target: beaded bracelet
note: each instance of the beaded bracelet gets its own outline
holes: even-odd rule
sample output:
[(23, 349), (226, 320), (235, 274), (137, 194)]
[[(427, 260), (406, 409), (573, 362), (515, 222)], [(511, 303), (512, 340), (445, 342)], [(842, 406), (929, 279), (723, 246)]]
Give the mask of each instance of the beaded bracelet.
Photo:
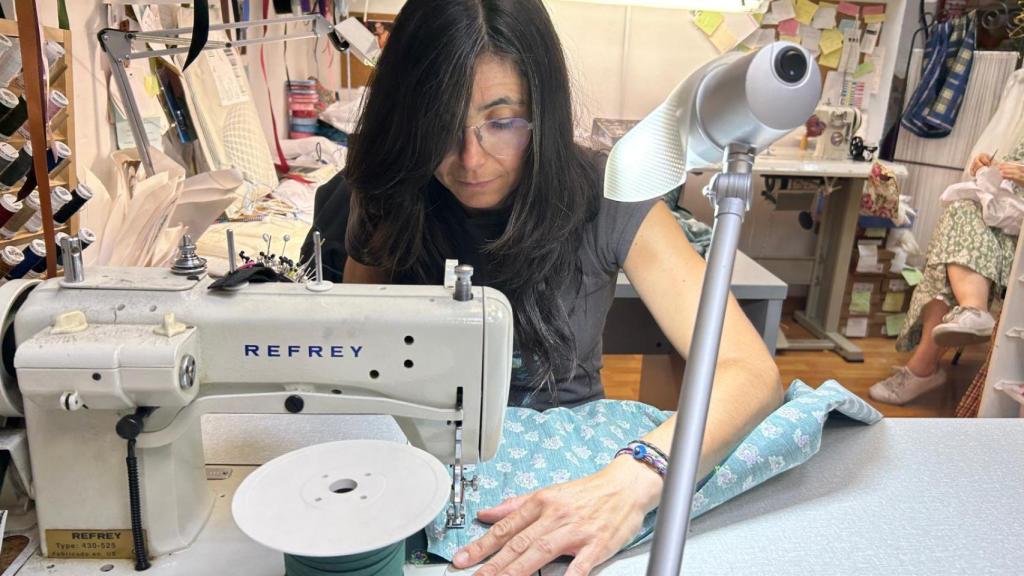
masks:
[(619, 450), (615, 455), (616, 457), (627, 454), (636, 460), (646, 464), (657, 472), (660, 476), (664, 477), (667, 473), (668, 459), (661, 450), (647, 442), (639, 440), (628, 443), (628, 446)]

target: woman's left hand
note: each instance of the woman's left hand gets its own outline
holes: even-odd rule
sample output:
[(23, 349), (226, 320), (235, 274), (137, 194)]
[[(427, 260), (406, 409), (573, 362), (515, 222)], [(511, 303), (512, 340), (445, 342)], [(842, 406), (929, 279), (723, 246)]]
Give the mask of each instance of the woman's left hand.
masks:
[(510, 499), (495, 507), (478, 513), (478, 520), (494, 524), (485, 535), (456, 554), (452, 562), (458, 569), (472, 566), (495, 554), (475, 575), (480, 576), (529, 576), (560, 556), (574, 556), (566, 575), (583, 576), (616, 553), (636, 535), (646, 514), (657, 502), (662, 480), (644, 465), (627, 458), (618, 458), (603, 470), (590, 476)]
[(997, 165), (998, 168), (1003, 179), (1010, 180), (1017, 184), (1019, 186), (1024, 186), (1024, 164), (1013, 163), (1009, 162), (1005, 162)]

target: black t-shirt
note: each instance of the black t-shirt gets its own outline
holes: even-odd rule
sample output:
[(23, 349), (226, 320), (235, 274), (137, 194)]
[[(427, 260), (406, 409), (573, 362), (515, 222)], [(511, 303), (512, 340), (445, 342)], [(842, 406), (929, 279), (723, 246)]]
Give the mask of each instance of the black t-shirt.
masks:
[[(568, 312), (570, 328), (576, 340), (577, 366), (572, 376), (566, 375), (555, 383), (556, 398), (545, 385), (539, 388), (529, 385), (532, 351), (515, 349), (509, 404), (542, 410), (555, 406), (570, 407), (605, 397), (599, 374), (602, 364), (602, 337), (605, 320), (614, 296), (616, 276), (625, 261), (634, 238), (644, 219), (657, 200), (633, 203), (625, 203), (602, 198), (598, 216), (586, 225), (579, 254), (583, 274), (581, 285), (568, 287), (561, 296)], [(444, 259), (454, 259), (474, 266), (473, 284), (490, 286), (488, 258), (481, 250), (486, 243), (499, 238), (507, 225), (509, 209), (501, 209), (468, 213), (450, 191), (434, 179), (428, 188), (428, 209), (433, 210), (451, 250), (430, 267), (425, 279), (406, 272), (395, 278), (397, 284), (443, 284)], [(346, 246), (346, 230), (349, 211), (350, 189), (339, 175), (320, 188), (316, 195), (313, 229), (319, 229), (323, 237), (324, 273), (327, 280), (341, 281), (346, 255), (361, 253), (360, 246)], [(303, 260), (312, 252), (312, 231), (303, 246)], [(604, 165), (602, 161), (594, 164), (602, 177)]]

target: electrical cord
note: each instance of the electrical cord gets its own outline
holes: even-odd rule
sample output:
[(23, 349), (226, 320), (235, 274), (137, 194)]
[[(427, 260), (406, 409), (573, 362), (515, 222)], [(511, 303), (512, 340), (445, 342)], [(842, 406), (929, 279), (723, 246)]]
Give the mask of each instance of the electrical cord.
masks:
[(121, 418), (116, 425), (115, 429), (119, 437), (127, 440), (127, 450), (126, 461), (128, 476), (131, 527), (136, 571), (146, 571), (151, 565), (148, 556), (142, 523), (142, 506), (139, 482), (138, 465), (135, 449), (137, 436), (144, 430), (144, 421), (155, 409), (150, 407), (138, 407), (134, 413)]

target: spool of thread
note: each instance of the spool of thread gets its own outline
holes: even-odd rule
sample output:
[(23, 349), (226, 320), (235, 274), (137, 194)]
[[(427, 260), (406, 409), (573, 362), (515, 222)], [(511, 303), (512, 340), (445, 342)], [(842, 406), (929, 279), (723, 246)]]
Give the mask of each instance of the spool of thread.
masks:
[(93, 197), (93, 193), (89, 187), (80, 183), (72, 193), (72, 199), (61, 207), (54, 215), (54, 222), (57, 224), (65, 224), (87, 201)]
[(18, 151), (7, 143), (0, 143), (0, 174), (12, 163), (18, 158)]
[(5, 88), (10, 85), (11, 81), (22, 72), (22, 56), (19, 44), (4, 36), (4, 39), (9, 45), (0, 58), (0, 87)]
[[(55, 252), (57, 256), (56, 264), (58, 268), (62, 267), (62, 251), (61, 247), (63, 239), (71, 237), (67, 234), (62, 232), (57, 232), (55, 235)], [(46, 274), (47, 262), (44, 258), (36, 264), (30, 272), (26, 274), (26, 277), (41, 277)]]
[(7, 239), (13, 238), (31, 218), (38, 212), (40, 207), (38, 191), (34, 191), (22, 201), (21, 209), (13, 216), (8, 221), (0, 230), (0, 237)]
[[(62, 242), (64, 238), (70, 238), (70, 235), (64, 232), (56, 232), (54, 238), (57, 267), (61, 267), (63, 261)], [(35, 272), (41, 272), (45, 271), (45, 262), (40, 265), (39, 263), (33, 270)]]
[(69, 162), (72, 155), (72, 149), (66, 144), (59, 141), (54, 141), (47, 150), (47, 161), (48, 171), (52, 178), (59, 170), (63, 168), (62, 164), (66, 165)]
[(35, 239), (25, 247), (23, 253), (24, 259), (11, 269), (5, 277), (5, 279), (10, 280), (18, 279), (23, 277), (33, 269), (41, 260), (45, 261), (45, 244), (42, 239)]
[(45, 51), (48, 67), (52, 68), (57, 62), (65, 56), (65, 49), (59, 42), (52, 40), (46, 42), (45, 47)]
[(0, 119), (4, 118), (6, 115), (18, 105), (18, 98), (14, 93), (9, 90), (4, 88), (0, 88)]
[[(78, 230), (78, 240), (81, 244), (83, 250), (96, 243), (96, 235), (91, 233), (93, 232), (86, 228)], [(60, 240), (68, 236), (66, 233), (58, 232), (52, 237), (57, 247), (57, 266), (63, 265), (63, 250), (60, 246)]]
[[(96, 238), (92, 231), (87, 228), (83, 228), (78, 231), (77, 237), (80, 242), (81, 250), (84, 250), (94, 243)], [(55, 241), (57, 260), (56, 260), (58, 268), (63, 266), (63, 259), (62, 240), (70, 236), (62, 231), (55, 234)], [(40, 274), (45, 273), (46, 267), (45, 260), (34, 267), (33, 272)]]
[(296, 556), (285, 554), (284, 559), (287, 576), (401, 576), (403, 572), (403, 566), (405, 558), (405, 540), (379, 550), (350, 556), (319, 558)]
[(18, 131), (25, 123), (28, 117), (27, 100), (23, 97), (18, 97), (18, 103), (11, 109), (0, 120), (0, 141), (5, 141)]
[(47, 110), (46, 117), (49, 124), (56, 115), (56, 114), (67, 107), (69, 103), (67, 97), (61, 92), (57, 90), (51, 90), (47, 103)]
[(26, 142), (20, 151), (17, 158), (4, 169), (0, 174), (0, 192), (9, 190), (19, 184), (22, 180), (29, 172), (32, 166), (32, 148), (30, 142)]
[(6, 246), (0, 253), (0, 278), (6, 277), (14, 267), (21, 263), (24, 258), (24, 254), (17, 247), (11, 246)]
[[(57, 211), (67, 203), (71, 201), (72, 197), (71, 193), (64, 187), (57, 186), (51, 190), (51, 201), (53, 213)], [(37, 233), (42, 227), (42, 210), (40, 209), (25, 223), (24, 228), (31, 233)], [(38, 191), (34, 192), (38, 195)]]
[(16, 199), (12, 194), (5, 194), (0, 199), (0, 227), (6, 224), (22, 207), (22, 203)]
[(68, 108), (64, 107), (59, 110), (52, 118), (50, 118), (47, 126), (48, 136), (51, 136), (53, 130), (59, 128), (65, 124), (68, 113)]

